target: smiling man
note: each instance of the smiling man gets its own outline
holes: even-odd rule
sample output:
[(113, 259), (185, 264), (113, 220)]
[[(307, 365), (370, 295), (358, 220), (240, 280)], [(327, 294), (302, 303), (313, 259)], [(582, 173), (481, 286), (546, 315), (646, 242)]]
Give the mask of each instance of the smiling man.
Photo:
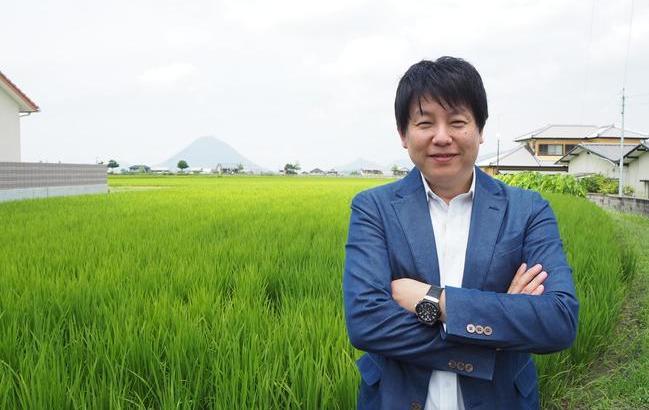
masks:
[(411, 66), (399, 82), (395, 102), (395, 116), (402, 143), (416, 167), (402, 180), (363, 192), (353, 198), (343, 284), (346, 323), (352, 345), (366, 352), (357, 362), (361, 376), (358, 409), (464, 409), (539, 408), (536, 371), (529, 353), (550, 353), (570, 347), (576, 335), (578, 306), (570, 268), (566, 261), (553, 212), (546, 201), (535, 192), (509, 187), (480, 171), (475, 164), (488, 114), (487, 100), (481, 77), (472, 65), (459, 58), (443, 57), (435, 61), (423, 61)]

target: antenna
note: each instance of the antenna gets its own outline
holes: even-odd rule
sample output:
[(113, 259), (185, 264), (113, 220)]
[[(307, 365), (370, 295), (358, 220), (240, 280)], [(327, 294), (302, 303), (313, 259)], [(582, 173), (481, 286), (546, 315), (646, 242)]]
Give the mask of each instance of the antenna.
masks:
[(619, 182), (618, 195), (621, 196), (623, 195), (623, 185), (624, 181), (623, 168), (624, 143), (625, 129), (624, 119), (625, 109), (625, 87), (622, 90), (622, 97), (621, 120), (621, 129), (620, 148), (619, 171)]
[(618, 195), (623, 196), (624, 177), (623, 172), (623, 155), (624, 155), (623, 151), (625, 128), (624, 120), (625, 108), (625, 90), (627, 77), (629, 54), (630, 50), (631, 34), (633, 18), (634, 0), (632, 0), (631, 5), (629, 25), (627, 44), (626, 57), (625, 61), (623, 82), (622, 95), (621, 122), (620, 154), (619, 161), (619, 184)]

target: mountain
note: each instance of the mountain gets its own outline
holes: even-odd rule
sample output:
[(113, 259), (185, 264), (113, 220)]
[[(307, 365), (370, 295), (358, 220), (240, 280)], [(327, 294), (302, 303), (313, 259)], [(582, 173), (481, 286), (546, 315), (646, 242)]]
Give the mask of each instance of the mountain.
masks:
[(185, 148), (167, 160), (159, 164), (159, 166), (171, 169), (175, 169), (180, 160), (185, 160), (191, 168), (215, 168), (219, 163), (223, 166), (235, 166), (242, 163), (246, 171), (260, 172), (264, 169), (246, 158), (228, 144), (212, 136), (205, 136), (197, 139)]
[(397, 159), (387, 164), (387, 168), (391, 170), (394, 165), (398, 165), (396, 166), (401, 167), (408, 169), (409, 171), (414, 165), (410, 159), (405, 159), (401, 158), (403, 159)]
[(357, 159), (349, 163), (335, 167), (334, 167), (337, 171), (342, 172), (347, 172), (358, 171), (362, 169), (371, 169), (386, 170), (390, 168), (375, 162), (374, 162), (361, 158), (357, 158)]

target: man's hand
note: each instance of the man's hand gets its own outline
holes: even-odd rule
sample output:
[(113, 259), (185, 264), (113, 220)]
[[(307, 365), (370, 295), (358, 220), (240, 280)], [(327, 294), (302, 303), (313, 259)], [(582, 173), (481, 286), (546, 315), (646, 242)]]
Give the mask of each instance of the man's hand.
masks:
[(524, 262), (517, 271), (511, 283), (507, 293), (510, 294), (517, 294), (540, 295), (543, 293), (544, 289), (543, 283), (547, 277), (547, 272), (543, 271), (542, 265), (538, 264), (527, 270), (527, 266)]
[(415, 306), (426, 294), (430, 288), (431, 285), (408, 278), (404, 278), (391, 281), (392, 295), (393, 299), (402, 307), (410, 312), (415, 313)]

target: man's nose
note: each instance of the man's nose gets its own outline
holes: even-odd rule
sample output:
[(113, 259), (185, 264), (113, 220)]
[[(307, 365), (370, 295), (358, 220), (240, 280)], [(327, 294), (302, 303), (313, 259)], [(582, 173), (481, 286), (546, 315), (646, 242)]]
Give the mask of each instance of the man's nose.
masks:
[(452, 141), (452, 137), (450, 131), (448, 127), (444, 125), (439, 125), (436, 130), (432, 141), (436, 145), (449, 145)]

